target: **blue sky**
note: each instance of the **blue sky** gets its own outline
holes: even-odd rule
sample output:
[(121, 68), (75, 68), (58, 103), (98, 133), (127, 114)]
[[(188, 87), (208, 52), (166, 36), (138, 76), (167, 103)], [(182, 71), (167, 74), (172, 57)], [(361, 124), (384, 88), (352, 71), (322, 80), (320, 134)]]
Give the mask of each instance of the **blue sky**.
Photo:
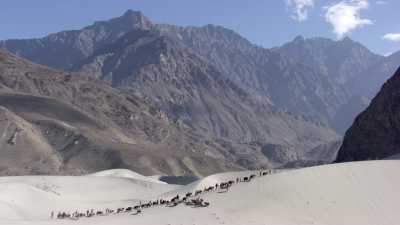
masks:
[(309, 37), (319, 36), (337, 39), (347, 36), (362, 43), (375, 52), (385, 54), (400, 50), (400, 15), (398, 11), (400, 4), (400, 0), (259, 0), (136, 0), (70, 0), (66, 1), (44, 0), (2, 0), (0, 11), (0, 39), (41, 37), (62, 30), (77, 29), (99, 20), (103, 20), (122, 15), (127, 9), (140, 10), (154, 22), (167, 23), (186, 26), (191, 25), (199, 26), (209, 24), (221, 25), (236, 31), (254, 43), (266, 47), (274, 47), (291, 40), (298, 35)]

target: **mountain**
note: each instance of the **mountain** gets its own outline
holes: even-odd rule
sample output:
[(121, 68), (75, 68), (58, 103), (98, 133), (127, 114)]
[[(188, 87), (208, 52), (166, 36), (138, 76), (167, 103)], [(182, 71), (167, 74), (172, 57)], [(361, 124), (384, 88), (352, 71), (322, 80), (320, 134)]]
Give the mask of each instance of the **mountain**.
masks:
[[(257, 74), (261, 72), (259, 64), (267, 63), (271, 60), (279, 61), (280, 59), (275, 59), (277, 55), (272, 54), (269, 50), (257, 47), (235, 32), (220, 26), (210, 25), (202, 27), (182, 27), (162, 24), (156, 25), (156, 29), (165, 35), (173, 37), (195, 53), (211, 64), (224, 74), (228, 78), (233, 81), (238, 85), (250, 91), (253, 95), (260, 96), (264, 98), (269, 96), (269, 87), (265, 85)], [(273, 61), (270, 66), (276, 66)]]
[[(188, 49), (178, 41), (168, 36), (163, 35), (157, 32), (145, 31), (133, 31), (124, 36), (119, 40), (96, 53), (74, 69), (86, 74), (90, 74), (107, 81), (114, 87), (131, 89), (143, 96), (154, 106), (163, 110), (169, 118), (191, 127), (209, 138), (226, 139), (239, 143), (252, 144), (267, 149), (271, 152), (278, 151), (285, 156), (281, 159), (285, 162), (297, 159), (303, 155), (306, 150), (325, 143), (321, 140), (335, 140), (337, 136), (325, 127), (301, 117), (294, 116), (279, 110), (268, 102), (256, 99), (227, 78), (218, 70)], [(285, 147), (281, 149), (267, 148), (271, 144)], [(232, 149), (231, 154), (235, 155), (243, 153)]]
[[(128, 168), (146, 174), (162, 174), (181, 175), (190, 174), (201, 176), (217, 172), (235, 169), (270, 167), (305, 158), (307, 150), (338, 138), (336, 134), (328, 128), (299, 117), (281, 111), (266, 103), (257, 101), (233, 83), (223, 77), (219, 72), (196, 56), (192, 54), (173, 40), (148, 31), (129, 33), (122, 37), (109, 48), (104, 48), (88, 59), (87, 62), (100, 62), (112, 71), (125, 70), (131, 73), (126, 77), (112, 77), (111, 82), (120, 88), (111, 87), (108, 83), (96, 78), (98, 74), (91, 74), (63, 72), (32, 63), (0, 50), (0, 102), (5, 119), (12, 121), (3, 125), (3, 137), (0, 142), (5, 147), (1, 154), (3, 161), (12, 158), (31, 167), (25, 167), (18, 163), (2, 169), (0, 173), (17, 175), (32, 174), (83, 174), (105, 169), (118, 168)], [(140, 65), (138, 71), (125, 67)], [(149, 57), (147, 59), (140, 51), (144, 49)]]
[[(233, 31), (219, 26), (209, 25), (202, 27), (180, 27), (168, 25), (157, 25), (158, 30), (164, 33), (175, 37), (196, 53), (220, 70), (223, 74), (245, 90), (249, 90), (250, 94), (269, 101), (276, 106), (298, 114), (307, 115), (318, 119), (328, 124), (338, 132), (343, 133), (350, 125), (357, 114), (365, 108), (365, 101), (369, 96), (364, 96), (361, 91), (362, 87), (355, 85), (358, 79), (363, 80), (373, 93), (373, 86), (382, 84), (385, 78), (372, 79), (365, 75), (373, 65), (390, 60), (370, 52), (366, 47), (348, 38), (338, 41), (334, 41), (324, 38), (317, 38), (305, 39), (299, 35), (292, 41), (280, 47), (271, 49), (265, 49), (251, 43)], [(347, 110), (348, 114), (343, 114), (348, 104), (355, 104), (354, 110)], [(392, 73), (389, 69), (386, 73)], [(355, 102), (356, 98), (361, 101)]]
[[(317, 89), (314, 89), (313, 94), (318, 101), (311, 105), (310, 109), (304, 109), (302, 113), (315, 109), (319, 109), (316, 113), (320, 118), (328, 123), (340, 133), (344, 133), (358, 113), (365, 109), (365, 101), (371, 96), (365, 96), (359, 91), (362, 87), (359, 85), (353, 85), (355, 80), (361, 79), (370, 86), (375, 84), (373, 80), (367, 79), (365, 73), (372, 65), (384, 60), (384, 57), (372, 53), (365, 47), (359, 43), (354, 41), (347, 37), (338, 41), (334, 41), (324, 38), (317, 38), (305, 39), (300, 36), (291, 42), (273, 50), (288, 58), (293, 62), (300, 63), (312, 69), (319, 76), (323, 83), (316, 85)], [(303, 96), (307, 99), (307, 95)], [(307, 77), (307, 74), (302, 75)]]
[(346, 37), (338, 41), (334, 41), (324, 38), (315, 38), (305, 39), (299, 35), (292, 41), (274, 50), (296, 62), (300, 62), (310, 67), (316, 68), (321, 75), (326, 77), (338, 84), (342, 84), (345, 88), (348, 83), (371, 65), (383, 59), (384, 57), (373, 53), (364, 46)]
[(338, 153), (337, 162), (366, 160), (371, 159), (382, 159), (400, 153), (400, 145), (399, 141), (400, 133), (400, 121), (399, 117), (400, 113), (400, 97), (399, 93), (400, 81), (400, 69), (398, 69), (394, 76), (387, 81), (383, 86), (376, 97), (372, 101), (366, 110), (359, 115), (351, 127), (346, 133), (343, 143)]
[(343, 134), (348, 128), (359, 113), (366, 108), (371, 98), (377, 93), (378, 89), (390, 75), (394, 73), (400, 54), (396, 53), (388, 57), (384, 57), (373, 53), (364, 46), (348, 37), (338, 41), (322, 38), (314, 38), (306, 39), (300, 36), (296, 37), (293, 41), (273, 49), (265, 49), (251, 43), (233, 31), (219, 26), (209, 25), (202, 27), (179, 27), (168, 25), (157, 25), (159, 30), (180, 40), (189, 48), (220, 70), (224, 75), (255, 96), (267, 100), (279, 108), (283, 108), (296, 114), (307, 115), (329, 124), (336, 131)]
[[(186, 46), (201, 56), (219, 69), (227, 77), (244, 89), (249, 91), (254, 95), (260, 98), (266, 99), (278, 107), (286, 109), (297, 114), (307, 115), (316, 118), (328, 124), (336, 109), (341, 103), (344, 98), (342, 88), (338, 85), (334, 85), (329, 78), (315, 69), (315, 65), (309, 65), (301, 60), (293, 60), (294, 54), (284, 54), (285, 50), (290, 52), (292, 45), (284, 46), (279, 49), (265, 49), (257, 46), (251, 43), (233, 31), (219, 26), (210, 25), (198, 28), (188, 27), (177, 27), (160, 25), (160, 30), (171, 35), (176, 34), (177, 39), (181, 39)], [(294, 40), (294, 45), (306, 45), (306, 41), (297, 44), (298, 40)], [(306, 52), (305, 48), (298, 51)]]
[[(348, 38), (338, 41), (321, 38), (304, 39), (301, 35), (290, 42), (277, 48), (266, 49), (253, 44), (235, 32), (220, 26), (208, 25), (201, 27), (182, 27), (165, 24), (154, 24), (140, 12), (128, 10), (123, 16), (106, 21), (98, 22), (81, 30), (60, 32), (40, 39), (0, 41), (0, 47), (40, 64), (46, 65), (54, 68), (67, 69), (75, 68), (98, 50), (103, 49), (105, 45), (110, 45), (128, 33), (133, 31), (148, 30), (173, 39), (219, 71), (226, 78), (234, 82), (237, 86), (256, 98), (267, 102), (279, 108), (301, 115), (305, 115), (327, 124), (339, 133), (344, 133), (360, 110), (364, 109), (364, 100), (369, 99), (376, 93), (377, 89), (393, 71), (387, 65), (392, 59), (374, 54), (360, 44)], [(351, 104), (355, 104), (354, 110), (347, 110), (343, 107)]]
[(27, 40), (10, 40), (0, 41), (0, 48), (6, 49), (16, 55), (30, 60), (36, 63), (49, 66), (53, 68), (62, 69), (67, 69), (81, 60), (91, 55), (97, 49), (104, 44), (113, 42), (129, 31), (139, 28), (144, 29), (150, 29), (152, 24), (142, 13), (129, 10), (122, 16), (105, 22), (97, 22), (80, 30), (76, 30), (64, 31), (46, 36), (47, 37)]
[(376, 95), (383, 84), (395, 73), (397, 68), (400, 61), (400, 51), (379, 60), (371, 65), (360, 73), (360, 75), (355, 77), (349, 84), (350, 88), (355, 91), (355, 94), (361, 96), (365, 96), (371, 99)]
[(356, 95), (354, 95), (349, 98), (345, 103), (338, 108), (333, 118), (334, 124), (333, 122), (332, 127), (337, 131), (341, 131), (339, 132), (343, 133), (349, 128), (349, 124), (352, 124), (357, 115), (361, 112), (366, 109), (370, 102), (370, 98), (362, 96)]
[[(228, 158), (209, 157), (223, 147), (213, 141), (195, 135), (190, 129), (180, 128), (173, 122), (168, 121), (162, 112), (132, 94), (126, 95), (121, 90), (115, 89), (103, 82), (84, 75), (62, 72), (32, 63), (5, 52), (0, 51), (0, 96), (2, 137), (0, 141), (3, 150), (0, 154), (5, 166), (0, 169), (1, 174), (23, 175), (30, 174), (84, 174), (110, 168), (130, 168), (148, 174), (174, 174), (178, 175), (186, 173), (199, 175), (241, 167), (228, 163)], [(199, 148), (203, 151), (193, 151)]]

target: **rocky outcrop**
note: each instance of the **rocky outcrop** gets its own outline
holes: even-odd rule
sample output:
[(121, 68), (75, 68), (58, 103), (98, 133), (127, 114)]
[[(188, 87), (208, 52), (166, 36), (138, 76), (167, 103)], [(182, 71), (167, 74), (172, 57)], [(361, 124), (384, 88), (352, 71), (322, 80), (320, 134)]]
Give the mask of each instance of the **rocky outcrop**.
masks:
[(374, 159), (382, 159), (400, 153), (400, 117), (400, 94), (399, 90), (400, 84), (400, 68), (392, 78), (391, 78), (385, 83), (376, 97), (372, 101), (366, 110), (359, 115), (351, 127), (346, 133), (344, 140), (337, 157), (337, 162), (356, 161)]

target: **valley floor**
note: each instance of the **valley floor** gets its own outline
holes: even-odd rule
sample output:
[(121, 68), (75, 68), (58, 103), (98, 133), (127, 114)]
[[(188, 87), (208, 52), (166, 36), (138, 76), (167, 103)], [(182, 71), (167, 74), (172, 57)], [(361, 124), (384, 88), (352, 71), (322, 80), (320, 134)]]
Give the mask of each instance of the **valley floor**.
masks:
[(398, 176), (400, 169), (400, 161), (388, 160), (336, 164), (282, 172), (256, 178), (252, 181), (235, 184), (225, 193), (213, 192), (202, 194), (201, 198), (211, 203), (209, 207), (195, 208), (181, 204), (175, 207), (156, 207), (145, 209), (138, 216), (128, 213), (71, 220), (50, 219), (50, 212), (84, 210), (93, 208), (98, 209), (125, 207), (151, 199), (168, 198), (177, 194), (181, 195), (239, 177), (247, 176), (253, 172), (237, 172), (214, 175), (185, 186), (170, 185), (129, 171), (120, 170), (79, 177), (0, 177), (0, 224), (15, 225), (45, 225), (56, 224), (65, 225), (69, 224), (84, 225), (128, 225), (133, 224), (148, 225), (211, 225), (215, 224), (246, 225), (393, 225), (399, 225), (400, 217), (398, 211), (400, 207), (400, 180)]

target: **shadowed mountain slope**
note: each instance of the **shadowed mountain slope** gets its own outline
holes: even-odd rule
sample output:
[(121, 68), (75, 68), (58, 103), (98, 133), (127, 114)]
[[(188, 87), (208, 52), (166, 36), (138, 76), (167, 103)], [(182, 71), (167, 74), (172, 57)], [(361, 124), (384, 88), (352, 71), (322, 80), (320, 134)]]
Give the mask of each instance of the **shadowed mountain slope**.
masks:
[(400, 113), (400, 96), (399, 92), (400, 82), (400, 68), (391, 79), (389, 79), (383, 86), (379, 93), (372, 101), (366, 110), (359, 115), (352, 126), (346, 133), (343, 144), (339, 151), (337, 159), (338, 162), (349, 161), (354, 161), (374, 159), (382, 159), (400, 153), (400, 144), (399, 140), (400, 134), (400, 122), (399, 117)]

